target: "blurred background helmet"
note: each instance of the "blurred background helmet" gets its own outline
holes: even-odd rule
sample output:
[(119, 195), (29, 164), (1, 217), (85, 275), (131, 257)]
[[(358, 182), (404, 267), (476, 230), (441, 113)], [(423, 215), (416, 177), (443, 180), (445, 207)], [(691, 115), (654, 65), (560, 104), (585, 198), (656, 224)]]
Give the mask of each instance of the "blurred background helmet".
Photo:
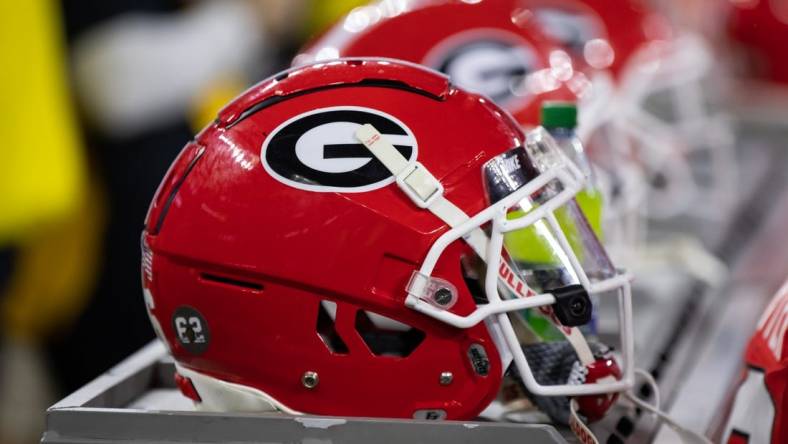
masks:
[[(378, 2), (354, 9), (315, 40), (302, 49), (294, 59), (294, 66), (346, 56), (370, 56), (395, 58), (425, 65), (449, 75), (453, 82), (471, 91), (486, 95), (515, 116), (518, 121), (535, 125), (538, 120), (539, 104), (532, 101), (541, 93), (558, 89), (560, 82), (550, 76), (550, 52), (557, 47), (534, 26), (523, 27), (509, 20), (517, 2), (507, 0), (494, 2), (485, 1), (472, 4), (458, 1)], [(538, 71), (540, 84), (527, 84), (525, 79)], [(403, 32), (414, 28), (417, 32)]]
[(788, 4), (779, 0), (748, 0), (732, 1), (727, 2), (728, 13), (727, 28), (729, 38), (733, 41), (744, 58), (743, 71), (755, 78), (760, 80), (782, 84), (788, 83), (788, 62), (785, 58), (785, 50), (783, 43), (788, 35)]
[(633, 158), (646, 176), (649, 191), (646, 209), (650, 217), (667, 218), (688, 213), (711, 221), (731, 208), (735, 199), (735, 160), (733, 156), (734, 139), (731, 124), (725, 116), (713, 109), (721, 99), (719, 91), (708, 87), (707, 82), (714, 79), (713, 55), (700, 36), (672, 28), (667, 18), (641, 1), (608, 2), (603, 0), (528, 0), (524, 2), (529, 17), (541, 25), (542, 30), (570, 53), (578, 66), (591, 77), (604, 105), (581, 118), (581, 132), (587, 134), (604, 125), (613, 125), (626, 139), (609, 138), (608, 142), (620, 153), (619, 159)]

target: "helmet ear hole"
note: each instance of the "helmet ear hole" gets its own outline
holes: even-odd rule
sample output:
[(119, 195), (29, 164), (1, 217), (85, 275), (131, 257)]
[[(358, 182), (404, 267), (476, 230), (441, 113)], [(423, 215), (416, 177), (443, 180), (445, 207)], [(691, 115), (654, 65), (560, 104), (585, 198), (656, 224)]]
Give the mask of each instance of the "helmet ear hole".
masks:
[(368, 348), (375, 356), (392, 357), (408, 357), (421, 343), (425, 337), (424, 332), (396, 320), (371, 312), (360, 310), (356, 313), (355, 328)]
[(335, 302), (324, 300), (318, 306), (317, 322), (316, 329), (321, 339), (328, 349), (333, 354), (348, 354), (349, 350), (346, 344), (342, 339), (337, 330), (335, 325), (337, 305)]

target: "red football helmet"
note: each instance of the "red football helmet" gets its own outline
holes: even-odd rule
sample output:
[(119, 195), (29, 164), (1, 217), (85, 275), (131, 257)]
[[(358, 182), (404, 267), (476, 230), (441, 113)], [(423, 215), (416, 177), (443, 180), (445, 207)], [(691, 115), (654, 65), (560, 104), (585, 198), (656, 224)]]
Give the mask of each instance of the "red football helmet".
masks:
[(588, 82), (585, 76), (576, 72), (568, 55), (559, 48), (532, 23), (528, 23), (528, 12), (519, 0), (505, 0), (470, 2), (455, 0), (428, 0), (411, 2), (379, 2), (355, 9), (326, 33), (303, 49), (293, 60), (294, 66), (341, 57), (388, 57), (422, 64), (447, 74), (458, 85), (467, 90), (484, 94), (511, 113), (520, 124), (530, 127), (538, 125), (540, 105), (544, 100), (575, 100), (586, 92)]
[[(719, 105), (718, 91), (709, 91), (709, 84), (715, 70), (714, 57), (704, 41), (698, 35), (677, 32), (664, 17), (639, 0), (627, 0), (612, 2), (605, 0), (524, 0), (543, 32), (560, 43), (593, 80), (595, 92), (609, 99), (600, 111), (587, 113), (584, 124), (589, 130), (610, 124), (634, 143), (634, 154), (650, 178), (649, 215), (660, 218), (686, 213), (712, 219), (724, 214), (735, 204), (735, 159), (733, 153), (735, 140), (730, 123), (724, 115), (708, 109)], [(630, 150), (629, 143), (614, 147), (619, 153)]]
[(788, 60), (786, 60), (784, 43), (788, 37), (788, 4), (783, 0), (741, 0), (730, 2), (730, 9), (728, 23), (728, 29), (732, 40), (740, 45), (748, 57), (750, 73), (756, 77), (769, 81), (781, 83), (788, 83)]
[(575, 61), (587, 69), (608, 69), (617, 77), (624, 76), (629, 64), (644, 47), (655, 41), (663, 41), (671, 38), (671, 30), (666, 21), (639, 0), (627, 0), (615, 3), (611, 3), (605, 0), (524, 0), (522, 3), (528, 12), (528, 19), (536, 22), (544, 33), (571, 53)]
[(750, 340), (745, 353), (746, 366), (741, 383), (736, 392), (729, 416), (723, 429), (722, 438), (719, 442), (726, 444), (745, 444), (750, 443), (781, 444), (788, 441), (788, 281), (787, 279), (772, 300), (758, 322), (756, 331)]
[[(633, 383), (633, 342), (628, 276), (617, 273), (572, 198), (583, 186), (582, 175), (541, 128), (525, 135), (510, 117), (487, 99), (452, 86), (446, 77), (421, 67), (392, 60), (342, 59), (293, 69), (261, 82), (228, 105), (214, 122), (187, 145), (168, 172), (150, 207), (142, 242), (144, 292), (153, 327), (175, 357), (181, 390), (206, 409), (277, 410), (294, 413), (438, 419), (472, 419), (496, 397), (503, 374), (511, 366), (531, 392), (540, 396), (577, 396), (591, 418)], [(590, 318), (590, 294), (616, 295), (620, 308), (622, 370), (608, 352), (587, 343), (578, 326)], [(553, 353), (523, 330), (522, 312), (535, 307), (562, 333), (574, 357), (558, 383), (543, 375)], [(582, 402), (591, 395), (600, 401)]]

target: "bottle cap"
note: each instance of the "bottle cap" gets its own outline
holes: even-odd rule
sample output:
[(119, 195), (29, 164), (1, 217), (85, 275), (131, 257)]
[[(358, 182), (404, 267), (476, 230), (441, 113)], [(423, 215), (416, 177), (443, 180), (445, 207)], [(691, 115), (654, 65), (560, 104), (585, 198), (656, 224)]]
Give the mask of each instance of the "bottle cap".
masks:
[(577, 125), (577, 108), (576, 103), (564, 101), (545, 101), (542, 105), (540, 117), (541, 117), (541, 125), (546, 128), (575, 128)]

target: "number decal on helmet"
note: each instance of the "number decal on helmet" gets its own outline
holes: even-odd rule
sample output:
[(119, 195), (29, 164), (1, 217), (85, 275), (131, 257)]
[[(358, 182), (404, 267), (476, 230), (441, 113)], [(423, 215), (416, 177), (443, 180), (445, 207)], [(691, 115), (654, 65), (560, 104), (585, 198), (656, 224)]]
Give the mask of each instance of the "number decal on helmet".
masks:
[(174, 329), (179, 343), (187, 351), (192, 354), (197, 355), (204, 353), (209, 344), (210, 338), (207, 323), (202, 315), (194, 308), (187, 306), (182, 306), (175, 310), (172, 320)]
[(417, 157), (417, 141), (411, 130), (396, 118), (380, 111), (368, 108), (347, 106), (317, 109), (291, 118), (276, 128), (265, 140), (262, 147), (261, 157), (265, 170), (277, 180), (289, 186), (309, 191), (324, 192), (364, 192), (380, 188), (394, 181), (394, 176), (353, 136), (358, 127), (367, 123), (372, 124), (392, 142), (397, 150), (411, 162)]

